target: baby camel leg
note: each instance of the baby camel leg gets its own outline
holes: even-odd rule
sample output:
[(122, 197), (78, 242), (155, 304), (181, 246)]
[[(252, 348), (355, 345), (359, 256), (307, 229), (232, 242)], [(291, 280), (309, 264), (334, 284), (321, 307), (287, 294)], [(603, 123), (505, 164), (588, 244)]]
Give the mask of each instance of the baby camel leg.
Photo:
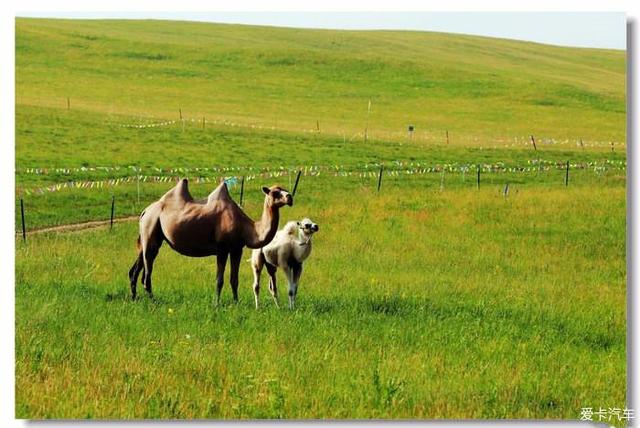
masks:
[(293, 310), (295, 303), (295, 287), (296, 285), (294, 281), (294, 272), (292, 266), (286, 265), (288, 266), (283, 266), (283, 270), (287, 279), (289, 288), (288, 290), (289, 302), (289, 308)]
[(252, 257), (251, 262), (254, 278), (253, 289), (254, 293), (256, 310), (258, 309), (259, 305), (260, 278), (262, 270), (264, 266), (264, 257), (261, 252), (261, 251), (257, 250), (252, 253)]
[(302, 272), (302, 264), (297, 264), (291, 267), (292, 282), (290, 282), (289, 295), (293, 294), (292, 297), (292, 309), (295, 305), (295, 304), (299, 282), (300, 277)]
[(267, 263), (266, 264), (267, 271), (270, 277), (269, 289), (275, 303), (276, 307), (280, 308), (279, 307), (277, 291), (276, 275), (277, 267)]

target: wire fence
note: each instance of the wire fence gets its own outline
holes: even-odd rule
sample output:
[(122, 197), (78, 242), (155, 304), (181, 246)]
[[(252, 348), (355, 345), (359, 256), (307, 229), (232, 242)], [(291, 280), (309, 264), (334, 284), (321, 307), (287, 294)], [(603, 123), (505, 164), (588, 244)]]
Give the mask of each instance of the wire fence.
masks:
[[(24, 202), (28, 202), (27, 223), (31, 224), (29, 231), (48, 230), (68, 230), (67, 226), (85, 227), (86, 223), (99, 223), (106, 226), (105, 215), (110, 214), (109, 224), (113, 225), (116, 211), (120, 217), (138, 214), (140, 207), (158, 197), (169, 186), (158, 186), (162, 183), (172, 183), (186, 177), (195, 185), (225, 181), (231, 189), (244, 188), (245, 183), (256, 179), (285, 177), (291, 187), (295, 178), (296, 188), (300, 177), (324, 177), (312, 187), (327, 185), (331, 181), (347, 178), (340, 187), (352, 192), (361, 185), (380, 192), (381, 187), (392, 186), (406, 186), (444, 190), (446, 177), (447, 186), (459, 187), (472, 185), (480, 190), (481, 182), (491, 186), (499, 185), (497, 191), (507, 197), (514, 184), (520, 185), (530, 182), (569, 186), (571, 171), (582, 173), (575, 178), (590, 186), (603, 180), (617, 179), (626, 174), (626, 160), (607, 159), (598, 161), (572, 162), (555, 160), (535, 159), (520, 165), (511, 165), (503, 163), (449, 163), (431, 164), (401, 161), (355, 165), (318, 165), (266, 167), (262, 168), (242, 167), (200, 167), (194, 168), (172, 167), (105, 166), (64, 168), (18, 168), (20, 174), (39, 176), (43, 179), (59, 179), (59, 173), (72, 179), (42, 186), (16, 189), (20, 213), (16, 220), (16, 226), (22, 228), (23, 240), (26, 240), (25, 209)], [(111, 174), (122, 173), (121, 177), (94, 179), (76, 179), (73, 174)], [(238, 201), (243, 208), (241, 193)], [(68, 196), (61, 194), (65, 191), (70, 192)], [(122, 184), (122, 189), (115, 191)]]
[[(553, 170), (563, 170), (567, 169), (591, 171), (596, 174), (601, 174), (609, 170), (626, 171), (626, 160), (610, 160), (579, 162), (571, 162), (539, 159), (529, 161), (524, 165), (509, 165), (502, 162), (494, 163), (453, 163), (431, 164), (398, 161), (385, 163), (383, 168), (381, 163), (371, 163), (360, 165), (317, 165), (266, 167), (259, 168), (247, 167), (199, 167), (195, 168), (181, 167), (143, 167), (131, 166), (125, 167), (115, 166), (111, 167), (105, 166), (62, 168), (27, 168), (17, 169), (17, 173), (40, 175), (73, 175), (83, 173), (110, 173), (121, 172), (127, 175), (110, 178), (78, 180), (69, 180), (37, 187), (17, 189), (17, 193), (27, 195), (57, 192), (67, 189), (100, 189), (130, 183), (144, 183), (148, 182), (161, 183), (176, 181), (182, 178), (187, 178), (196, 183), (216, 183), (222, 180), (237, 180), (240, 175), (248, 182), (259, 178), (277, 178), (299, 172), (304, 176), (365, 177), (376, 177), (380, 174), (387, 176), (409, 176), (435, 174), (444, 172), (465, 174), (477, 171), (485, 174), (547, 172)], [(129, 172), (134, 172), (134, 175), (128, 175)]]
[[(208, 119), (204, 116), (200, 118), (193, 117), (183, 118), (180, 111), (181, 119), (165, 120), (140, 117), (137, 123), (128, 123), (108, 122), (109, 125), (120, 128), (141, 129), (149, 129), (173, 126), (180, 126), (184, 129), (188, 124), (205, 129), (210, 125), (246, 129), (270, 131), (290, 131), (308, 134), (327, 134), (351, 142), (360, 140), (366, 142), (376, 139), (401, 141), (412, 140), (448, 144), (452, 140), (482, 144), (483, 140), (474, 136), (464, 135), (450, 136), (450, 130), (438, 130), (430, 129), (419, 131), (412, 125), (408, 127), (412, 131), (404, 130), (391, 131), (387, 130), (372, 130), (367, 124), (362, 131), (331, 129), (327, 132), (321, 131), (320, 120), (315, 120), (315, 127), (290, 129), (286, 127), (256, 123), (250, 123), (221, 119)], [(612, 141), (573, 139), (560, 139), (549, 137), (537, 137), (532, 145), (533, 135), (525, 136), (501, 137), (493, 137), (483, 143), (488, 147), (494, 148), (503, 147), (528, 147), (537, 145), (541, 147), (548, 146), (561, 146), (581, 148), (608, 148), (613, 151), (626, 148), (626, 142)]]

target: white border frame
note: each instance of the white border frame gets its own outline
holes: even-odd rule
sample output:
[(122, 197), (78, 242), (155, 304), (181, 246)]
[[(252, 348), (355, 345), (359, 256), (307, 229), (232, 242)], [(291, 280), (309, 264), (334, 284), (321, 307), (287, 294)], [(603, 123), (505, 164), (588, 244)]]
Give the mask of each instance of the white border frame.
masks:
[[(593, 0), (576, 1), (543, 0), (514, 2), (503, 0), (485, 0), (480, 8), (479, 3), (468, 0), (459, 0), (444, 2), (422, 2), (406, 0), (371, 0), (360, 4), (346, 0), (331, 0), (305, 5), (293, 0), (278, 0), (267, 2), (248, 0), (212, 4), (194, 0), (183, 0), (178, 3), (161, 0), (140, 0), (134, 3), (126, 0), (96, 1), (90, 4), (77, 0), (59, 0), (54, 3), (42, 0), (27, 0), (19, 3), (3, 2), (1, 6), (0, 26), (0, 169), (3, 175), (0, 190), (3, 200), (14, 201), (15, 135), (14, 131), (15, 95), (14, 91), (15, 37), (15, 15), (19, 12), (52, 11), (226, 11), (230, 12), (249, 11), (425, 11), (564, 11), (627, 11), (627, 26), (631, 31), (628, 40), (628, 128), (627, 143), (628, 151), (627, 212), (628, 224), (627, 237), (628, 319), (631, 323), (628, 327), (628, 373), (630, 384), (628, 406), (635, 409), (636, 418), (632, 426), (640, 426), (640, 402), (638, 398), (638, 334), (638, 317), (631, 308), (639, 308), (640, 293), (632, 290), (632, 283), (637, 282), (638, 230), (632, 215), (638, 213), (638, 199), (633, 190), (637, 188), (640, 175), (635, 171), (639, 154), (636, 124), (631, 122), (637, 115), (634, 101), (638, 99), (637, 70), (637, 20), (640, 15), (640, 2), (628, 0), (597, 1)], [(9, 203), (11, 209), (0, 212), (0, 249), (0, 268), (0, 337), (2, 341), (0, 364), (0, 421), (3, 426), (25, 426), (27, 422), (14, 420), (15, 379), (14, 374), (14, 326), (15, 240), (13, 203)], [(539, 426), (541, 422), (504, 422), (501, 426)], [(131, 423), (103, 422), (74, 422), (74, 423), (107, 426), (119, 426)], [(466, 422), (454, 423), (469, 426), (483, 425), (492, 426), (496, 421)], [(175, 425), (208, 426), (215, 422), (176, 422)], [(454, 422), (417, 422), (426, 426), (451, 426)], [(172, 423), (147, 421), (135, 423), (141, 426)], [(69, 421), (37, 422), (48, 425), (67, 425)], [(550, 424), (561, 426), (579, 425), (570, 422)], [(238, 425), (238, 422), (216, 422), (223, 425)], [(340, 425), (362, 425), (357, 422), (349, 422)]]

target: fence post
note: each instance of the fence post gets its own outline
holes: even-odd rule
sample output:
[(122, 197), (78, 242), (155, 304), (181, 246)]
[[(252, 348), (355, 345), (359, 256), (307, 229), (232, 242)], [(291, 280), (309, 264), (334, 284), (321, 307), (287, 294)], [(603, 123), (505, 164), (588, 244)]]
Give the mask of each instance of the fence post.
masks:
[(294, 186), (292, 193), (292, 196), (295, 196), (297, 189), (301, 174), (302, 170), (298, 170), (298, 171)]
[(179, 117), (181, 121), (183, 118), (181, 108), (179, 108)]
[(566, 163), (566, 169), (565, 182), (565, 186), (568, 186), (569, 178), (569, 173), (570, 163), (568, 160)]
[(449, 134), (447, 129), (446, 131), (446, 142), (448, 146), (449, 144)]
[(504, 189), (503, 194), (504, 197), (507, 197), (509, 192), (509, 183), (507, 182)]
[(383, 166), (382, 164), (380, 165), (379, 178), (377, 188), (378, 193), (379, 191), (381, 186), (383, 171)]
[(202, 121), (202, 128), (204, 131), (205, 127), (205, 116), (203, 116)]
[(244, 185), (245, 177), (246, 176), (243, 176), (241, 181), (240, 198), (240, 206), (242, 206), (243, 202)]
[(23, 200), (21, 197), (20, 201), (21, 207), (21, 214), (22, 228), (22, 232), (23, 242), (27, 243), (26, 242), (26, 227), (25, 223), (24, 206)]
[(67, 97), (67, 110), (70, 110), (70, 97)]
[(532, 134), (530, 137), (535, 151), (537, 151), (537, 148), (534, 136)]
[(115, 196), (112, 196), (111, 212), (110, 223), (110, 230), (112, 230), (113, 229), (114, 213), (115, 200)]
[(479, 190), (480, 186), (480, 174), (481, 170), (480, 169), (480, 165), (477, 165), (477, 187)]
[(317, 128), (317, 132), (320, 132), (319, 120), (316, 121)]
[(137, 200), (138, 206), (140, 203), (140, 177), (141, 169), (138, 169), (136, 166), (137, 178)]
[(364, 134), (364, 143), (367, 143), (368, 135), (368, 131), (369, 119), (371, 107), (371, 99), (369, 99), (367, 112), (367, 116)]

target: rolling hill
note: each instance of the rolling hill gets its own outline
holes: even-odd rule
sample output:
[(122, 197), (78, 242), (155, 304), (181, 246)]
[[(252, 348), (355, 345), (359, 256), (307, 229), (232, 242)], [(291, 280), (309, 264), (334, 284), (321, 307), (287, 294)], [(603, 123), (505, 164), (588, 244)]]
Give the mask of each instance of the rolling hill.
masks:
[[(256, 124), (297, 131), (320, 128), (323, 132), (338, 135), (362, 132), (368, 121), (371, 137), (386, 138), (404, 136), (408, 124), (416, 125), (416, 130), (440, 134), (447, 130), (459, 140), (480, 141), (536, 134), (544, 137), (609, 141), (625, 141), (625, 51), (559, 47), (483, 37), (408, 31), (334, 31), (150, 20), (63, 20), (17, 18), (16, 23), (16, 99), (18, 112), (23, 105), (66, 110), (68, 97), (72, 109), (115, 115), (177, 119), (180, 109), (186, 117), (228, 120), (243, 124)], [(368, 100), (373, 104), (367, 118)]]

